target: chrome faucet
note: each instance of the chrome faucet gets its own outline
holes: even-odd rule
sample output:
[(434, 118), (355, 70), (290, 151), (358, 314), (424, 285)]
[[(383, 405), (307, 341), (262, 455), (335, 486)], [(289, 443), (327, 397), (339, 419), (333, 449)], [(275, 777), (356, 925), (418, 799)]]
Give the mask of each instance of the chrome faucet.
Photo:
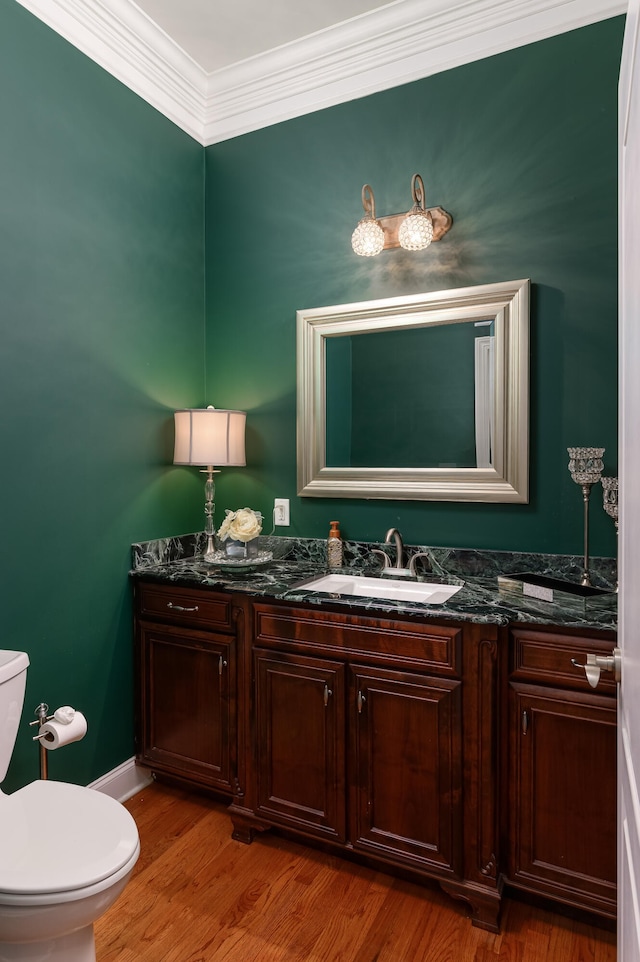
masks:
[(374, 549), (374, 553), (382, 555), (384, 567), (383, 566), (382, 574), (389, 577), (400, 577), (409, 576), (415, 573), (403, 566), (404, 554), (404, 548), (402, 538), (397, 528), (392, 528), (387, 531), (384, 544), (390, 544), (394, 541), (396, 552), (396, 559), (395, 566), (392, 566), (388, 555), (379, 549)]
[(400, 533), (397, 528), (392, 528), (387, 531), (384, 544), (391, 544), (392, 539), (394, 539), (396, 551), (396, 563), (395, 567), (398, 569), (403, 569), (403, 553), (404, 551), (402, 538)]

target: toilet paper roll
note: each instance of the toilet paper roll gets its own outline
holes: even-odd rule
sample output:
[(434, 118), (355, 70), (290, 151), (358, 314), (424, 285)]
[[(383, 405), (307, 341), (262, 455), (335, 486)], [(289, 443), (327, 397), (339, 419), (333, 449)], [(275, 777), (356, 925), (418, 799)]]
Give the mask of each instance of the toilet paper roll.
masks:
[(87, 724), (85, 716), (80, 711), (75, 711), (72, 719), (66, 723), (62, 723), (53, 719), (47, 722), (39, 728), (40, 742), (50, 751), (82, 739), (87, 732)]

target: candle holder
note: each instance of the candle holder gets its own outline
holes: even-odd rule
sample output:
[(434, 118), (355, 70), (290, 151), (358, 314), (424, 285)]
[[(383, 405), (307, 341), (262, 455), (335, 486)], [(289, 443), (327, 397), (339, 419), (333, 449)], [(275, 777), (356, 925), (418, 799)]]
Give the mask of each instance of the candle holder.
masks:
[(592, 447), (571, 447), (567, 449), (570, 459), (568, 467), (574, 482), (580, 485), (582, 489), (584, 510), (584, 550), (583, 567), (581, 579), (581, 585), (591, 586), (588, 567), (589, 559), (588, 545), (589, 533), (589, 502), (592, 485), (599, 481), (604, 467), (602, 459), (605, 449)]
[(603, 507), (606, 513), (614, 520), (616, 531), (618, 533), (618, 492), (619, 486), (617, 477), (602, 477), (601, 481), (603, 489)]
[[(619, 486), (617, 477), (602, 477), (601, 480), (603, 491), (603, 507), (606, 513), (613, 519), (617, 537), (619, 528), (618, 515), (618, 494)], [(618, 584), (616, 581), (616, 591), (618, 591)], [(616, 561), (618, 552), (616, 549)]]

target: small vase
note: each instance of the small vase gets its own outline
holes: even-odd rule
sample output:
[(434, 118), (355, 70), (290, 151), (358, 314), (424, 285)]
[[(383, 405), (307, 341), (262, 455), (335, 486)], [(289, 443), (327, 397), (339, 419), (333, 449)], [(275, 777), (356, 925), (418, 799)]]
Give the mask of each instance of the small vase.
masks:
[(255, 557), (258, 553), (258, 539), (256, 538), (247, 542), (230, 539), (224, 540), (224, 551), (228, 559), (238, 559)]

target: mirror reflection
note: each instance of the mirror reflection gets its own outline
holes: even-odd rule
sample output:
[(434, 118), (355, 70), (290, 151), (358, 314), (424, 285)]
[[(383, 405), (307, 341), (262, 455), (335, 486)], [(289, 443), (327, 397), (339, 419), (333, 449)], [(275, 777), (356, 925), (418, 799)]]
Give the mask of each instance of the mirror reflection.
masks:
[(494, 370), (493, 365), (493, 321), (482, 320), (326, 338), (326, 466), (357, 467), (466, 468), (491, 466)]

